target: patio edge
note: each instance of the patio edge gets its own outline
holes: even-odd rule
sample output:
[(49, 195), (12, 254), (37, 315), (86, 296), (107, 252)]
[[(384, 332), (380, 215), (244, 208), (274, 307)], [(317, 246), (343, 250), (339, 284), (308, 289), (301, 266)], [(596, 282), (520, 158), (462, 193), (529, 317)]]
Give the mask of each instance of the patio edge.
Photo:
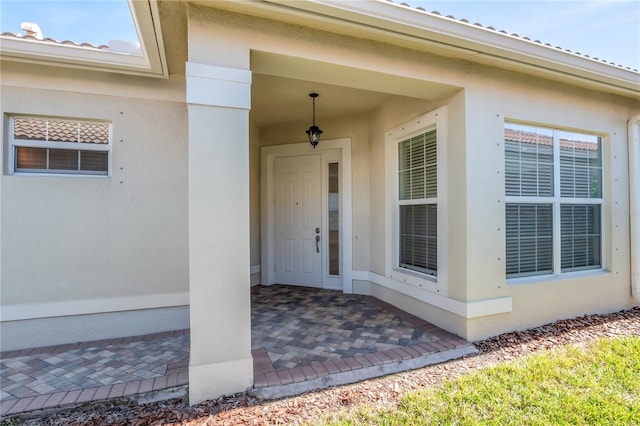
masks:
[(347, 371), (324, 375), (316, 378), (294, 383), (249, 389), (248, 393), (257, 398), (265, 400), (276, 399), (298, 395), (304, 393), (334, 386), (344, 385), (387, 375), (420, 368), (476, 354), (480, 351), (472, 344), (464, 346), (409, 359), (370, 366)]

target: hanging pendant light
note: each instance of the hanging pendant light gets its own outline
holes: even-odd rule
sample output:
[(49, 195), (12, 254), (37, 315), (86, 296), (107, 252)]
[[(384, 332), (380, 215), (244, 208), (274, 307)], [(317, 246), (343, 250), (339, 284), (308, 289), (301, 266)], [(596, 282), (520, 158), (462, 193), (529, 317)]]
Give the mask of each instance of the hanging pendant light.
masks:
[(323, 132), (315, 123), (315, 99), (319, 96), (318, 93), (310, 93), (309, 95), (312, 99), (313, 111), (312, 122), (312, 126), (305, 132), (308, 136), (310, 144), (315, 148), (319, 142), (320, 136)]

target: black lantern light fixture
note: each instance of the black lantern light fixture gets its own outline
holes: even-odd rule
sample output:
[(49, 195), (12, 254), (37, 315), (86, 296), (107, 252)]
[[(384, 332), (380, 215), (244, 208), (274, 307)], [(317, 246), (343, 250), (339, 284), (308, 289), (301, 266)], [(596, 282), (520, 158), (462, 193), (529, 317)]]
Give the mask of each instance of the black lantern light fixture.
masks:
[(310, 144), (315, 148), (319, 142), (320, 136), (323, 132), (315, 123), (315, 99), (319, 96), (316, 92), (308, 94), (312, 99), (313, 111), (312, 122), (312, 126), (305, 132), (308, 136)]

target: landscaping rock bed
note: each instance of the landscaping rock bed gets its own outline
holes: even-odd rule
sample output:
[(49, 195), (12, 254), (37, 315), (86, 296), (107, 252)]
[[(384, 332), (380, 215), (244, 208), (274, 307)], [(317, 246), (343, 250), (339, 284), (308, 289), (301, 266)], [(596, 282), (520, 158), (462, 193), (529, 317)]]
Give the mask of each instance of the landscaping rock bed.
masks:
[(529, 330), (508, 333), (475, 343), (480, 353), (474, 356), (337, 388), (333, 388), (275, 401), (262, 401), (243, 393), (216, 399), (191, 407), (185, 397), (144, 404), (124, 399), (90, 404), (66, 410), (32, 416), (22, 419), (24, 425), (249, 425), (296, 424), (313, 421), (340, 411), (346, 412), (362, 404), (372, 407), (382, 407), (397, 402), (405, 392), (438, 384), (445, 379), (453, 378), (476, 369), (517, 358), (540, 350), (544, 350), (567, 344), (581, 344), (600, 337), (629, 336), (640, 336), (640, 306), (632, 309), (605, 315), (592, 315), (569, 320), (564, 320)]

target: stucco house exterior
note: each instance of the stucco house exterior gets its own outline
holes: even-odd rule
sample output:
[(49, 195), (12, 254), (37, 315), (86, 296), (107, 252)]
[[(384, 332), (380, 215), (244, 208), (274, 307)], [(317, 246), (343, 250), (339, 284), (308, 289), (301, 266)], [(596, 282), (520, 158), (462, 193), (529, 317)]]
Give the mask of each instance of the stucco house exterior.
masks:
[[(1, 38), (2, 175), (0, 181), (1, 350), (191, 328), (190, 395), (192, 403), (248, 388), (252, 383), (250, 285), (279, 283), (329, 288), (345, 292), (372, 295), (471, 341), (560, 319), (628, 308), (640, 303), (640, 229), (640, 76), (639, 72), (495, 30), (386, 1), (273, 0), (185, 2), (152, 0), (130, 2), (143, 45), (139, 54), (4, 34)], [(324, 133), (314, 149), (304, 133), (311, 123), (311, 93), (316, 91), (316, 121)]]

